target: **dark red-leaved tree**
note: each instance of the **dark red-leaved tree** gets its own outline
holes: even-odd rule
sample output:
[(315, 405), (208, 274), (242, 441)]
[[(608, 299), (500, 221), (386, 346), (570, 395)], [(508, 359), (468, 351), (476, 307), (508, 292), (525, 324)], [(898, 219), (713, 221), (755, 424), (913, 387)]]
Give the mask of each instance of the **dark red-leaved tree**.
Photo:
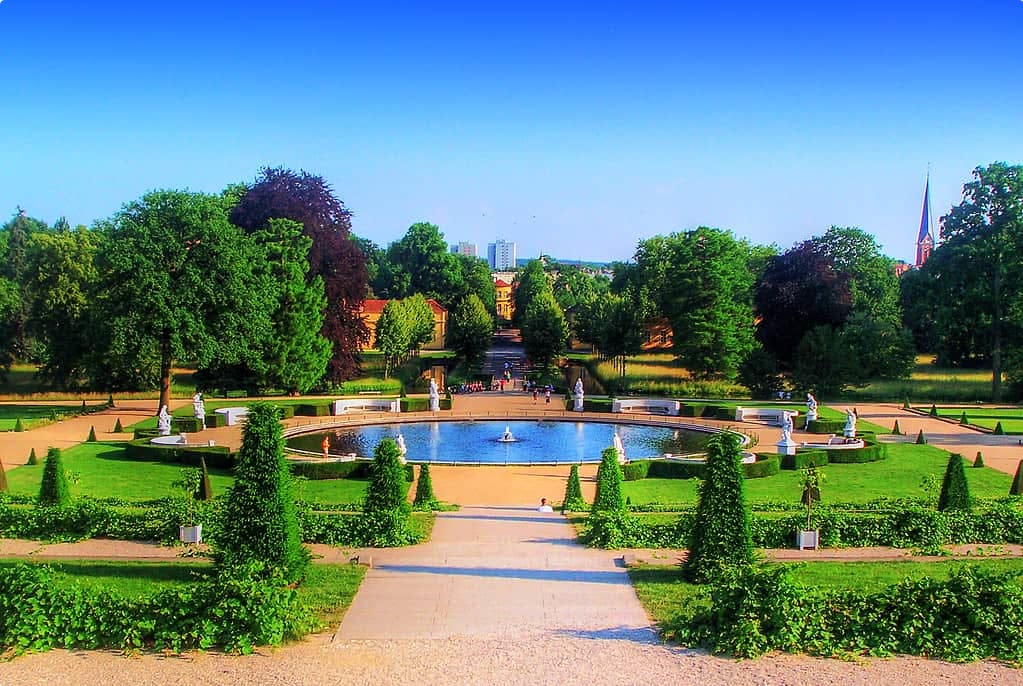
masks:
[(299, 222), (313, 242), (309, 254), (309, 277), (322, 276), (327, 303), (322, 333), (333, 344), (333, 352), (327, 371), (329, 381), (338, 382), (355, 377), (359, 370), (359, 350), (368, 340), (368, 333), (359, 312), (367, 291), (368, 277), (365, 257), (351, 238), (351, 213), (335, 195), (323, 178), (303, 171), (267, 167), (262, 169), (256, 181), (240, 199), (229, 217), (233, 223), (249, 232), (265, 228), (270, 218), (283, 218)]

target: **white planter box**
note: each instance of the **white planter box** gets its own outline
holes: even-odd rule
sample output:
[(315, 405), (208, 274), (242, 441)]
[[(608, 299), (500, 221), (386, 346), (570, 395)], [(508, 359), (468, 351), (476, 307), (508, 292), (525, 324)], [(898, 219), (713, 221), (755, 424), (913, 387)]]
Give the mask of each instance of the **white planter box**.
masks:
[(797, 546), (799, 550), (810, 549), (817, 549), (819, 546), (819, 530), (804, 530), (797, 532)]
[(192, 526), (179, 526), (179, 538), (182, 543), (200, 543), (202, 540), (202, 524)]

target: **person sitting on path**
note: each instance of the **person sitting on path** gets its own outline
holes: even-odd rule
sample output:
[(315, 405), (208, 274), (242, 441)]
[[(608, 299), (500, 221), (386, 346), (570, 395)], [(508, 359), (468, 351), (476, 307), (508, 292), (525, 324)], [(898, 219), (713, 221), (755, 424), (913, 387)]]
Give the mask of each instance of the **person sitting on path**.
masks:
[(540, 512), (549, 513), (554, 512), (552, 508), (547, 502), (546, 498), (541, 498), (541, 502), (538, 511)]

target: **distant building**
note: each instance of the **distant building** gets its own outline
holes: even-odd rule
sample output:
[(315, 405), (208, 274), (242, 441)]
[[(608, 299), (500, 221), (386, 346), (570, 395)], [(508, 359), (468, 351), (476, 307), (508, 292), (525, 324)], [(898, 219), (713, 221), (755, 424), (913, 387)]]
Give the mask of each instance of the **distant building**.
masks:
[(488, 261), (492, 270), (497, 271), (513, 270), (516, 268), (517, 252), (516, 243), (499, 239), (495, 243), (488, 244)]
[(496, 302), (496, 313), (498, 318), (507, 321), (512, 319), (514, 312), (513, 287), (510, 283), (500, 278), (495, 278)]
[(476, 244), (466, 241), (461, 241), (456, 245), (451, 245), (450, 249), (452, 253), (472, 257), (478, 257), (478, 252)]
[[(439, 350), (444, 349), (448, 322), (448, 311), (434, 299), (426, 299), (434, 314), (434, 338), (423, 347), (428, 350)], [(389, 301), (385, 299), (365, 299), (359, 312), (369, 332), (369, 342), (366, 347), (371, 349), (375, 347), (376, 325), (385, 307)]]
[(931, 215), (929, 192), (929, 172), (928, 172), (925, 189), (921, 218), (916, 245), (916, 256), (915, 267), (920, 268), (928, 259), (935, 246), (935, 236), (933, 231)]

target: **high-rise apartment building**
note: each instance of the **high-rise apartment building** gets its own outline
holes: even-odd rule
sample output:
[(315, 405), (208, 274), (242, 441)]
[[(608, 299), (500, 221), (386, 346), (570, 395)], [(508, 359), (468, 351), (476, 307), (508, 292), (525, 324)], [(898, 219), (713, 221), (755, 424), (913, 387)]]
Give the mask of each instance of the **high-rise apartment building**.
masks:
[(451, 245), (450, 248), (452, 253), (473, 257), (478, 257), (478, 252), (476, 244), (466, 241), (461, 241), (456, 245)]
[(517, 260), (516, 243), (499, 239), (495, 243), (488, 244), (488, 261), (492, 270), (497, 271), (510, 271), (515, 269)]

